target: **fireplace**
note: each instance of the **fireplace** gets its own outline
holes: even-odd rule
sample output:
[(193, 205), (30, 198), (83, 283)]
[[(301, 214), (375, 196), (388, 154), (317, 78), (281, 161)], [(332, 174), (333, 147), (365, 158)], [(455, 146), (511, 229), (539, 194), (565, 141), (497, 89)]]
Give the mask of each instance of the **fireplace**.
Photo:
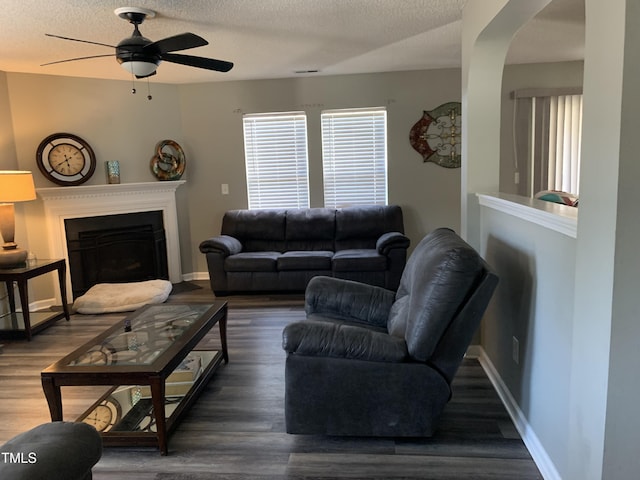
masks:
[(156, 279), (168, 279), (168, 274), (165, 233), (161, 211), (144, 212), (66, 219), (65, 227), (72, 291), (74, 298), (85, 293), (92, 286), (99, 283), (117, 283), (142, 281)]
[[(119, 216), (125, 214), (153, 212), (160, 212), (166, 245), (166, 265), (168, 278), (173, 284), (183, 281), (182, 273), (175, 190), (186, 181), (173, 181), (113, 184), (105, 185), (85, 185), (70, 187), (37, 188), (38, 197), (43, 200), (48, 233), (50, 258), (64, 258), (70, 266), (71, 252), (68, 245), (66, 225), (68, 220), (82, 218), (95, 218), (99, 225), (90, 229), (100, 231), (111, 226), (106, 220), (111, 216)], [(70, 267), (67, 273), (67, 292), (75, 294), (69, 273)], [(150, 232), (137, 232), (142, 236), (148, 236)], [(117, 238), (123, 232), (115, 232)], [(161, 274), (155, 278), (167, 278)], [(100, 242), (109, 238), (103, 236)], [(67, 301), (74, 300), (68, 297)]]

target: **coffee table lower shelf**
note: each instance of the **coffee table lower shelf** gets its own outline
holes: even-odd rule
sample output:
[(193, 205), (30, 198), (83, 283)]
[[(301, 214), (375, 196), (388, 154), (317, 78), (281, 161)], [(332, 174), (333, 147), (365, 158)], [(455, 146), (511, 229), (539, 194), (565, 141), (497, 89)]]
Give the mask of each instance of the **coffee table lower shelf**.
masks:
[[(129, 385), (125, 386), (113, 386), (75, 421), (90, 423), (100, 431), (104, 446), (115, 447), (127, 447), (136, 446), (162, 448), (156, 427), (156, 420), (148, 385)], [(203, 367), (202, 373), (192, 382), (169, 383), (165, 384), (165, 401), (166, 435), (170, 435), (184, 415), (202, 392), (224, 359), (223, 353), (219, 351), (195, 350), (191, 353), (201, 356)]]

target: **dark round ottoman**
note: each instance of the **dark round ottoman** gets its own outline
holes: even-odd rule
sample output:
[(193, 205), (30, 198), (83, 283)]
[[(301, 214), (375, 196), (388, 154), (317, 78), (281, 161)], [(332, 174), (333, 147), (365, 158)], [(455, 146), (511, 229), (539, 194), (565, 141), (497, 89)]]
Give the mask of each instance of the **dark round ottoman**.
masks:
[(102, 441), (98, 432), (91, 426), (85, 423), (63, 422), (54, 422), (40, 425), (11, 439), (0, 448), (0, 480), (88, 480), (92, 478), (91, 468), (99, 461), (102, 453)]

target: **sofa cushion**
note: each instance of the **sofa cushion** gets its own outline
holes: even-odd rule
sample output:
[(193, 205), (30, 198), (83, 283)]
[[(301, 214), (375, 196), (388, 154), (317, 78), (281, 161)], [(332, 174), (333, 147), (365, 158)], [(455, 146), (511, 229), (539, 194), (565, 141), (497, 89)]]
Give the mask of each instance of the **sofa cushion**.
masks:
[(350, 249), (336, 252), (333, 257), (332, 266), (334, 271), (384, 271), (387, 267), (387, 257), (380, 254), (374, 249)]
[(286, 219), (286, 247), (288, 251), (295, 250), (334, 250), (335, 222), (335, 210), (326, 208), (310, 208), (308, 209), (293, 209), (287, 210)]
[(287, 353), (314, 356), (332, 357), (380, 362), (400, 362), (406, 360), (407, 356), (406, 344), (403, 340), (383, 332), (361, 326), (342, 322), (314, 320), (309, 319), (292, 323), (286, 326), (283, 332), (283, 348)]
[(378, 238), (383, 234), (389, 232), (397, 232), (404, 233), (403, 217), (401, 208), (397, 206), (370, 205), (370, 206), (350, 207), (336, 210), (336, 250), (351, 249), (375, 249)]
[(483, 270), (482, 260), (475, 250), (449, 229), (440, 228), (427, 235), (416, 248), (406, 264), (396, 296), (396, 300), (391, 308), (388, 325), (389, 333), (405, 339), (409, 353), (415, 360), (425, 362), (429, 360), (439, 340), (457, 313), (457, 309), (464, 304), (464, 299), (479, 280)]
[(275, 209), (273, 210), (234, 210), (226, 212), (223, 217), (221, 235), (228, 235), (237, 239), (242, 245), (242, 251), (277, 251), (281, 252), (285, 250), (285, 226), (286, 210), (282, 209)]
[(277, 264), (277, 269), (282, 271), (283, 270), (331, 270), (331, 262), (333, 255), (333, 251), (290, 251), (284, 253), (278, 257)]
[(281, 254), (278, 252), (266, 251), (264, 252), (243, 252), (230, 256), (225, 259), (225, 270), (229, 272), (245, 272), (249, 271), (258, 272), (262, 272), (277, 271), (277, 261)]

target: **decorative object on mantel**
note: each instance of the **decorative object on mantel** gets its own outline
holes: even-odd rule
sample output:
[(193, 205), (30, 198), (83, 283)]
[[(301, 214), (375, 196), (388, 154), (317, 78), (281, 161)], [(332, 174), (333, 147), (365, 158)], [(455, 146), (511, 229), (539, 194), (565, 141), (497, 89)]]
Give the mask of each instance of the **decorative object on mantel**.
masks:
[(0, 268), (9, 268), (15, 266), (23, 265), (27, 257), (28, 253), (25, 249), (20, 249), (14, 241), (15, 227), (15, 219), (14, 202), (28, 201), (36, 199), (36, 195), (31, 171), (0, 171), (0, 230), (4, 243), (0, 252)]
[(79, 185), (86, 182), (94, 173), (96, 166), (96, 157), (90, 145), (83, 139), (75, 135), (67, 133), (55, 133), (42, 140), (36, 151), (36, 162), (39, 169), (46, 178), (59, 185), (66, 186)]
[(179, 180), (183, 175), (186, 165), (186, 159), (183, 151), (179, 144), (172, 140), (162, 140), (156, 147), (156, 154), (151, 161), (151, 169), (154, 175), (160, 180)]
[(423, 162), (432, 162), (447, 168), (459, 168), (461, 164), (461, 102), (448, 102), (430, 111), (423, 111), (423, 117), (411, 128), (409, 139), (412, 147), (423, 156)]
[(107, 176), (107, 184), (120, 184), (120, 168), (119, 161), (106, 161), (105, 164)]

